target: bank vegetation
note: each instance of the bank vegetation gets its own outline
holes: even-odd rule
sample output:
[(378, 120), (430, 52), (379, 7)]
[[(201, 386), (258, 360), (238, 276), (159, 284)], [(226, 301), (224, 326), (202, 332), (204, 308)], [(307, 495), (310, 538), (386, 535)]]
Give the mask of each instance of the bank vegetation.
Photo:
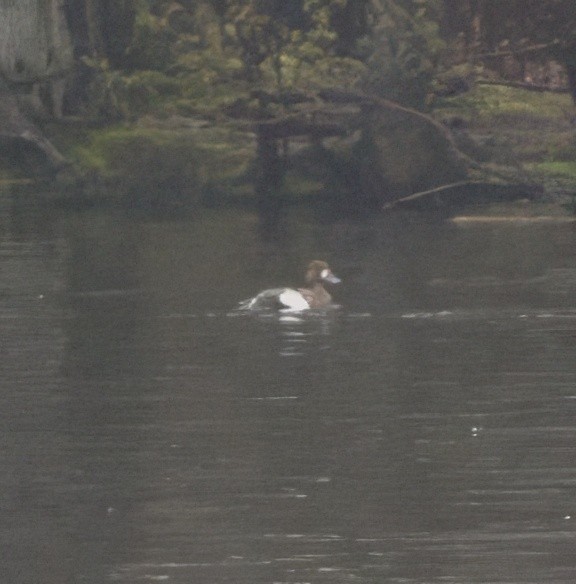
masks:
[(351, 211), (412, 206), (457, 206), (509, 200), (553, 201), (573, 210), (576, 179), (574, 116), (576, 82), (576, 5), (568, 0), (494, 2), (489, 0), (108, 0), (21, 0), (0, 6), (0, 182), (15, 188), (30, 180), (61, 197), (76, 201), (106, 200), (133, 207), (193, 209), (199, 205), (253, 204), (264, 210), (305, 200)]

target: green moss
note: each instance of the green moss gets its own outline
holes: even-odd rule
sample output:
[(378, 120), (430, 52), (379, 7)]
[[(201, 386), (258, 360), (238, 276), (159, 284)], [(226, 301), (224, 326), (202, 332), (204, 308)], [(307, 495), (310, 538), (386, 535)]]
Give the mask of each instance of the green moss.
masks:
[(99, 129), (76, 128), (69, 133), (61, 129), (55, 136), (54, 141), (79, 171), (80, 176), (87, 178), (92, 187), (96, 184), (106, 197), (128, 201), (132, 204), (157, 207), (162, 206), (188, 206), (196, 204), (205, 197), (219, 197), (223, 192), (244, 190), (245, 180), (254, 152), (253, 145), (247, 135), (227, 128), (194, 126), (192, 121), (175, 118), (164, 121), (150, 119), (147, 126), (143, 120), (139, 126), (121, 125)]
[(533, 121), (565, 122), (573, 107), (570, 96), (565, 94), (538, 92), (504, 86), (505, 85), (478, 84), (470, 91), (456, 97), (440, 99), (436, 105), (436, 110), (460, 115), (476, 123), (502, 118), (508, 119), (516, 117), (524, 120), (529, 119)]
[(569, 178), (576, 181), (576, 161), (569, 162), (557, 161), (552, 162), (544, 162), (538, 164), (534, 167), (536, 171), (560, 177)]
[(287, 171), (284, 177), (283, 186), (283, 190), (291, 199), (298, 198), (305, 199), (312, 196), (315, 196), (322, 192), (324, 186), (323, 182), (319, 180), (296, 171)]
[(158, 71), (140, 71), (125, 78), (125, 88), (129, 109), (133, 114), (148, 110), (153, 106), (154, 102), (158, 105), (180, 94), (184, 85), (179, 79), (168, 76)]

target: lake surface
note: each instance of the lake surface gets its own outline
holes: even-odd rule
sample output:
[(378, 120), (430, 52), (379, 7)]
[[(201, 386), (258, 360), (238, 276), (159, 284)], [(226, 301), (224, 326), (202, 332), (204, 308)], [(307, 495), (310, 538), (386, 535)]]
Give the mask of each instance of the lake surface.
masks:
[[(233, 584), (450, 583), (574, 584), (576, 575), (576, 228), (569, 224), (456, 224), (424, 214), (392, 214), (368, 220), (320, 217), (294, 209), (275, 226), (265, 225), (247, 211), (206, 211), (193, 218), (162, 219), (95, 210), (69, 212), (44, 209), (4, 200), (0, 206), (0, 423), (0, 581), (12, 584), (117, 583)], [(344, 282), (332, 292), (340, 308), (321, 314), (255, 316), (233, 312), (236, 303), (265, 287), (299, 283), (304, 265), (314, 258), (326, 259)]]

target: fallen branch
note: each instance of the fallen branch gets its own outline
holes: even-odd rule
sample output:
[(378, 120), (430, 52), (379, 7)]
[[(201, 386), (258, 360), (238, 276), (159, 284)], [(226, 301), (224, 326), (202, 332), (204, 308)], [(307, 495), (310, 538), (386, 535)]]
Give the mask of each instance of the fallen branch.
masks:
[(388, 210), (400, 205), (412, 202), (425, 197), (445, 191), (466, 186), (478, 184), (486, 184), (486, 181), (461, 181), (444, 185), (423, 191), (417, 192), (410, 195), (385, 204), (382, 208), (384, 210)]
[(327, 101), (335, 102), (343, 102), (365, 104), (404, 113), (422, 120), (426, 123), (434, 127), (446, 140), (454, 156), (458, 160), (470, 169), (482, 169), (482, 165), (460, 150), (450, 129), (442, 123), (431, 116), (419, 111), (390, 100), (372, 95), (351, 91), (331, 90), (329, 91), (320, 92), (320, 96)]
[[(532, 197), (541, 194), (541, 189), (537, 186), (522, 184), (515, 184), (495, 182), (489, 182), (485, 180), (467, 180), (443, 185), (423, 191), (421, 191), (385, 204), (382, 208), (384, 210), (389, 210), (402, 205), (406, 205), (452, 190), (461, 189), (464, 187), (485, 186), (485, 194), (490, 194), (490, 197), (497, 201), (518, 199), (522, 197)], [(462, 193), (462, 198), (471, 195)], [(491, 194), (490, 189), (493, 191)]]

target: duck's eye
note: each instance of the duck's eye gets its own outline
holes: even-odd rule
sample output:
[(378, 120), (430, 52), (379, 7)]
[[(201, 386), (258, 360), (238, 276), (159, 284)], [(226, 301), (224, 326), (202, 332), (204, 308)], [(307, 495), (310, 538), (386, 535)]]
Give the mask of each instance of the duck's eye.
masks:
[(323, 271), (322, 269), (321, 275), (320, 273), (322, 279), (324, 279), (328, 277), (330, 273), (330, 270), (326, 269), (324, 269)]

